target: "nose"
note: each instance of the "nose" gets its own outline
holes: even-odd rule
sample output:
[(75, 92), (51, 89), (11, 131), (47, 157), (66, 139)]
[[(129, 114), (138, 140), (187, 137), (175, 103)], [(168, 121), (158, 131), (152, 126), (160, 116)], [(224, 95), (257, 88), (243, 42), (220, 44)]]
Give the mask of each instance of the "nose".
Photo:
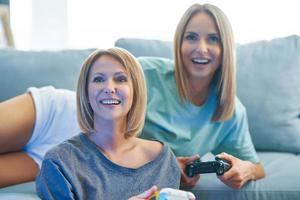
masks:
[(109, 94), (117, 93), (116, 92), (116, 88), (105, 88), (104, 91), (104, 93)]
[(116, 93), (117, 89), (115, 86), (116, 85), (112, 82), (114, 81), (108, 81), (106, 85), (103, 90), (105, 92), (103, 93), (110, 94)]
[(200, 39), (197, 45), (197, 49), (196, 50), (200, 53), (208, 53), (208, 45), (206, 41), (207, 40), (201, 39)]

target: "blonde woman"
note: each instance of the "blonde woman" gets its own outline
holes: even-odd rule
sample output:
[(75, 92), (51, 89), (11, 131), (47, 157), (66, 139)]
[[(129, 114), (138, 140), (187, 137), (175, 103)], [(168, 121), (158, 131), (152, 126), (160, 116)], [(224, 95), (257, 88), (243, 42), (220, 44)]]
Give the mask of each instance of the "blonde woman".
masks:
[(142, 58), (138, 60), (143, 67), (148, 87), (148, 105), (145, 124), (142, 135), (143, 138), (154, 138), (166, 142), (170, 145), (176, 156), (183, 156), (178, 158), (182, 166), (182, 184), (195, 185), (199, 177), (189, 178), (183, 173), (186, 164), (197, 157), (188, 157), (195, 154), (202, 155), (211, 152), (226, 160), (232, 165), (231, 169), (222, 176), (219, 176), (220, 180), (232, 188), (241, 188), (248, 180), (256, 180), (264, 177), (264, 170), (260, 163), (251, 140), (247, 119), (246, 110), (236, 96), (235, 87), (235, 52), (233, 35), (230, 24), (225, 14), (218, 7), (208, 4), (202, 5), (194, 4), (183, 15), (177, 27), (174, 39), (174, 49), (175, 61), (158, 58)]
[(114, 48), (106, 50), (99, 50), (91, 54), (83, 65), (79, 77), (77, 89), (77, 116), (82, 133), (60, 144), (49, 151), (45, 157), (39, 174), (36, 181), (38, 195), (43, 199), (127, 199), (144, 191), (155, 185), (160, 188), (166, 187), (179, 188), (180, 180), (180, 170), (175, 157), (169, 148), (160, 142), (141, 139), (136, 137), (143, 128), (146, 105), (146, 87), (141, 67), (131, 54), (125, 50)]

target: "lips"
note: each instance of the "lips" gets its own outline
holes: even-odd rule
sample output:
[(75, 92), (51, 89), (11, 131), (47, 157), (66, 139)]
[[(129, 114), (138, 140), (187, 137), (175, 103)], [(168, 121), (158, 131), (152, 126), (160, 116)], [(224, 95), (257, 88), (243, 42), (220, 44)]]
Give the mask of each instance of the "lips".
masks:
[(192, 61), (194, 64), (208, 64), (212, 61), (210, 59), (202, 58), (193, 58)]
[(122, 102), (120, 100), (116, 99), (102, 99), (104, 100), (100, 100), (99, 102), (104, 105), (118, 105)]

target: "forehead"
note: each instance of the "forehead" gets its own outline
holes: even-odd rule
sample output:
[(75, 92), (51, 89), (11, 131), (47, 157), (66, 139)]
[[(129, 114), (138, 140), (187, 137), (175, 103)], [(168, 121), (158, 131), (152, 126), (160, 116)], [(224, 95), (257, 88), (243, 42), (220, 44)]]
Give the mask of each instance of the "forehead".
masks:
[(209, 14), (203, 11), (194, 15), (187, 24), (185, 32), (201, 32), (218, 33), (218, 29), (214, 20)]
[(117, 59), (110, 55), (103, 55), (96, 59), (96, 60), (91, 67), (90, 72), (90, 73), (105, 72), (125, 72), (126, 74), (126, 70), (125, 68)]

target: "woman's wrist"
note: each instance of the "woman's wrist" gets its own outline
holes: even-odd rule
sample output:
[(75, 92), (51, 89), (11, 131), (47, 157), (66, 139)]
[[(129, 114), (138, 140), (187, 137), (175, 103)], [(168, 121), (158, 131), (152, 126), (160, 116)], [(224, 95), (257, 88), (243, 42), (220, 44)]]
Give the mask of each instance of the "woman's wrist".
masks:
[(247, 180), (252, 180), (254, 181), (265, 177), (265, 173), (261, 164), (260, 163), (254, 164), (249, 161), (244, 161), (247, 162), (249, 167), (250, 171), (248, 178), (250, 178)]

